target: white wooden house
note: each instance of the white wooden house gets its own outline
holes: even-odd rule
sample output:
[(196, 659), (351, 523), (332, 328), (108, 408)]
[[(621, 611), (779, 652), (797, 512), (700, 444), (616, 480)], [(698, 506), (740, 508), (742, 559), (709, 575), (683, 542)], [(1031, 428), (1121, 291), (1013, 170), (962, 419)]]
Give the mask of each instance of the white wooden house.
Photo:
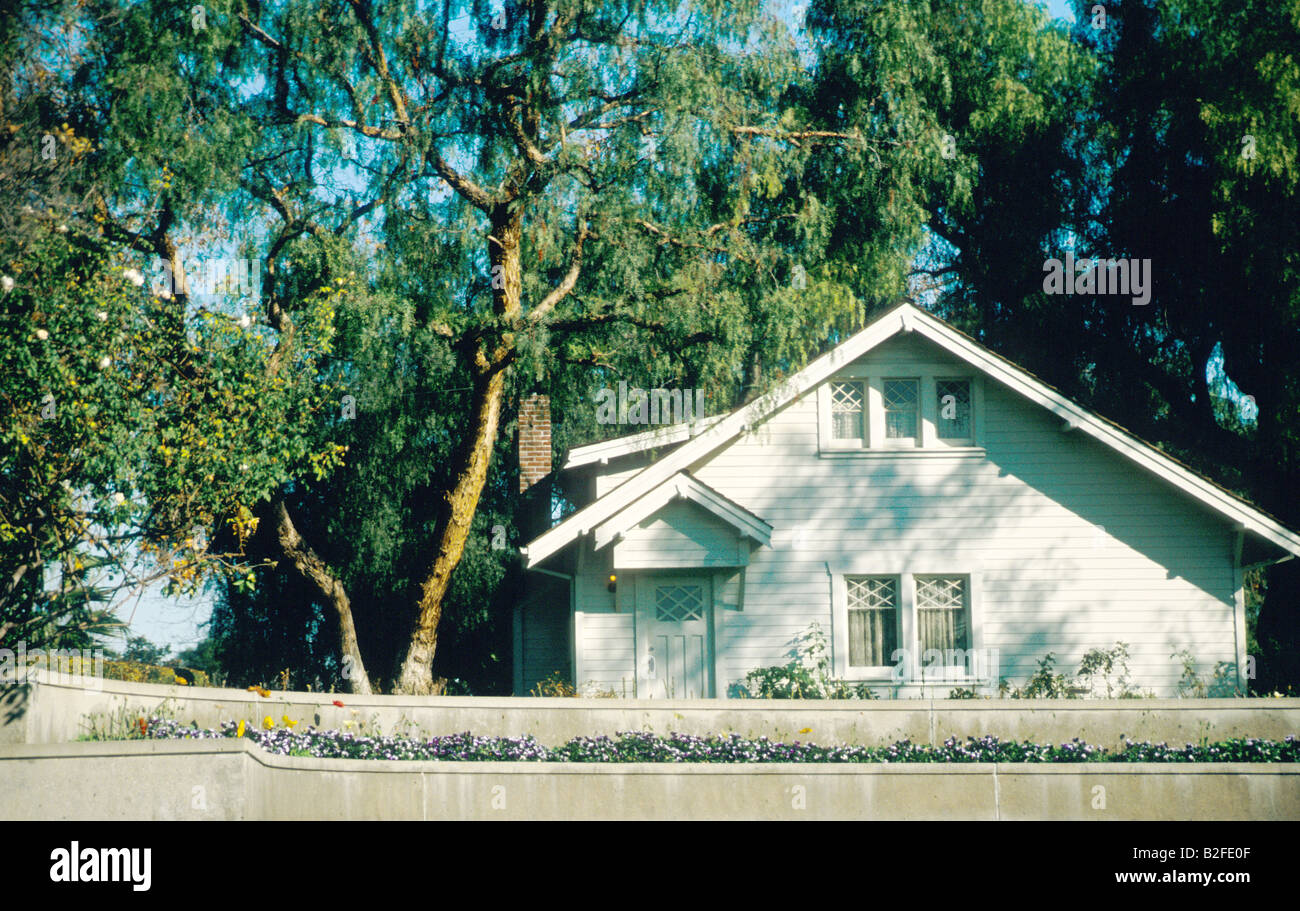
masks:
[(1075, 404), (1028, 373), (922, 310), (902, 303), (764, 396), (733, 412), (573, 449), (558, 473), (580, 508), (522, 549), (535, 588), (515, 615), (515, 690), (521, 694), (555, 670), (581, 688), (630, 697), (725, 697), (755, 668), (788, 663), (795, 638), (815, 621), (828, 636), (835, 676), (874, 683), (877, 696), (944, 695), (957, 686), (994, 693), (999, 676), (1021, 685), (1049, 651), (1068, 674), (1088, 649), (1128, 643), (1132, 684), (1158, 695), (1174, 695), (1183, 668), (1170, 655), (1186, 648), (1202, 674), (1227, 661), (1243, 687), (1247, 664), (1242, 568), (1300, 556), (1300, 535), (1120, 428)]

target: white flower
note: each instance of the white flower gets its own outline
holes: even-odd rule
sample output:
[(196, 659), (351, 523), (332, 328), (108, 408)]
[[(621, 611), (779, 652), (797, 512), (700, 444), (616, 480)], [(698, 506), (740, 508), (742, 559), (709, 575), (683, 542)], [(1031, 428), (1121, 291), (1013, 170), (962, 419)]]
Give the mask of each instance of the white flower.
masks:
[(98, 365), (100, 369), (106, 369), (110, 366), (112, 362), (110, 356), (104, 356), (99, 360)]
[(48, 339), (49, 335), (48, 331), (42, 328), (37, 330), (35, 334), (38, 339), (42, 341)]
[(68, 229), (67, 224), (61, 224), (57, 229), (59, 233), (66, 233)]
[(15, 286), (15, 282), (13, 278), (7, 275), (0, 276), (0, 287), (6, 293), (12, 290)]
[(242, 328), (248, 328), (251, 324), (251, 320), (249, 316), (243, 314), (238, 320), (238, 325)]
[(112, 501), (115, 506), (119, 506), (123, 504), (125, 500), (124, 495), (120, 492), (115, 492), (112, 497)]
[(108, 316), (107, 312), (103, 310), (96, 311), (96, 317), (102, 322), (107, 320)]
[(138, 287), (143, 286), (145, 279), (142, 273), (135, 269), (131, 268), (124, 271), (123, 276), (134, 285)]

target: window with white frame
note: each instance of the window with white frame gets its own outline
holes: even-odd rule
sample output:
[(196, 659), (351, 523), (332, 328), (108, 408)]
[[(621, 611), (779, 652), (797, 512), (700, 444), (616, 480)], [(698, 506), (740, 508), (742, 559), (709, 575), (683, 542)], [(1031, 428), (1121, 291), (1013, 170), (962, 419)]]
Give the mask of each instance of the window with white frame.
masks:
[(969, 648), (968, 624), (966, 617), (966, 579), (961, 576), (915, 576), (915, 598), (919, 647), (923, 653), (930, 650), (945, 651)]
[(866, 437), (865, 421), (866, 411), (866, 401), (865, 384), (860, 382), (840, 381), (830, 383), (830, 402), (832, 439), (839, 441), (863, 441)]
[(957, 379), (937, 379), (935, 385), (937, 419), (936, 424), (937, 436), (943, 441), (969, 441), (973, 439), (972, 403), (971, 382), (967, 377)]
[(883, 380), (882, 393), (885, 421), (885, 436), (887, 440), (913, 441), (919, 436), (920, 410), (919, 379), (911, 378), (887, 378)]
[(982, 673), (986, 662), (976, 657), (976, 630), (974, 604), (975, 573), (903, 573), (891, 574), (835, 574), (833, 610), (833, 643), (836, 673), (850, 679), (891, 679), (895, 682), (923, 683), (967, 681)]
[(976, 455), (982, 454), (982, 389), (978, 376), (951, 376), (951, 365), (916, 365), (922, 372), (916, 376), (894, 375), (888, 368), (850, 367), (845, 375), (833, 378), (821, 386), (818, 396), (820, 452), (831, 455), (963, 454)]
[(880, 668), (890, 665), (898, 640), (898, 579), (894, 577), (848, 577), (846, 582), (849, 666), (855, 668)]

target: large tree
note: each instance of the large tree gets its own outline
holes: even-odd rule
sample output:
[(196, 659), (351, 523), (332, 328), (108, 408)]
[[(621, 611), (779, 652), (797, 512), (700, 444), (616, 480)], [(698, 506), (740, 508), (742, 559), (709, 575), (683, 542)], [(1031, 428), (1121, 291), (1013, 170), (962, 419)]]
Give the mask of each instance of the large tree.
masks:
[[(637, 3), (615, 8), (576, 2), (510, 4), (498, 15), (479, 3), (379, 6), (357, 0), (329, 7), (296, 3), (233, 10), (250, 82), (264, 86), (241, 106), (258, 125), (261, 147), (255, 155), (265, 200), (303, 236), (336, 236), (356, 213), (373, 215), (383, 244), (372, 290), (399, 298), (406, 320), (399, 334), (399, 383), (434, 373), (461, 381), (441, 404), (456, 433), (434, 430), (432, 443), (451, 443), (424, 490), (435, 506), (408, 607), (410, 627), (395, 686), (405, 692), (428, 691), (444, 603), (469, 538), (500, 430), (512, 371), (543, 385), (557, 380), (567, 363), (612, 371), (632, 360), (662, 379), (706, 387), (728, 405), (766, 346), (777, 360), (822, 334), (826, 321), (852, 322), (852, 298), (833, 300), (818, 324), (803, 321), (790, 285), (789, 239), (815, 218), (815, 201), (795, 199), (776, 207), (785, 180), (819, 144), (868, 142), (860, 129), (809, 134), (776, 103), (799, 71), (782, 23), (760, 17), (760, 3)], [(351, 597), (324, 544), (307, 538), (284, 507), (277, 512), (280, 544), (342, 618), (351, 615)], [(632, 359), (612, 355), (606, 345), (647, 352)]]
[[(0, 638), (75, 637), (105, 618), (85, 605), (108, 601), (112, 587), (137, 589), (152, 579), (164, 579), (175, 589), (192, 590), (213, 573), (247, 580), (242, 546), (255, 524), (252, 507), (292, 476), (307, 479), (330, 470), (342, 452), (311, 433), (322, 394), (313, 362), (328, 342), (321, 316), (329, 297), (319, 295), (303, 308), (308, 319), (292, 352), (250, 328), (223, 292), (206, 296), (210, 311), (190, 294), (180, 235), (179, 211), (193, 202), (208, 206), (213, 157), (201, 142), (173, 143), (202, 129), (193, 123), (153, 123), (145, 113), (150, 91), (176, 94), (183, 68), (178, 60), (170, 71), (148, 57), (155, 44), (127, 16), (71, 4), (22, 4), (0, 30), (0, 50), (8, 77), (0, 91), (0, 183), (7, 197), (0, 247), (0, 318), (5, 322), (0, 344), (0, 560)], [(151, 257), (177, 278), (175, 288), (146, 287)], [(92, 586), (83, 577), (90, 564), (112, 567), (113, 587)], [(46, 570), (62, 567), (58, 592), (46, 592)], [(70, 630), (58, 615), (58, 603), (77, 605)], [(290, 368), (277, 378), (268, 367), (278, 361)], [(131, 75), (138, 95), (117, 88)]]

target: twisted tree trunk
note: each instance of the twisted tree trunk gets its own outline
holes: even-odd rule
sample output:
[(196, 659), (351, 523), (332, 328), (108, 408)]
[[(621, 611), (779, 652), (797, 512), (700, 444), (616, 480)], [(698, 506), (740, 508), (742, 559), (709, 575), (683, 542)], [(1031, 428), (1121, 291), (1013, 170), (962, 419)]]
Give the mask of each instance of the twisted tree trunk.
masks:
[[(396, 682), (396, 692), (411, 694), (434, 693), (432, 666), (437, 644), (437, 630), (453, 570), (461, 560), (485, 482), (498, 431), (504, 395), (504, 370), (514, 353), (514, 334), (505, 332), (493, 349), (480, 344), (474, 354), (472, 414), (468, 433), (457, 454), (456, 482), (446, 496), (435, 554), (422, 582), (417, 616), (406, 656)], [(520, 315), (522, 290), (520, 252), (522, 221), (518, 205), (503, 204), (493, 209), (489, 251), (492, 268), (495, 314), (511, 321)]]
[(337, 613), (343, 666), (343, 676), (353, 694), (368, 694), (373, 692), (361, 655), (348, 595), (342, 583), (327, 565), (302, 538), (295, 526), (283, 501), (276, 501), (274, 508), (276, 540), (280, 549), (302, 576), (314, 584)]

